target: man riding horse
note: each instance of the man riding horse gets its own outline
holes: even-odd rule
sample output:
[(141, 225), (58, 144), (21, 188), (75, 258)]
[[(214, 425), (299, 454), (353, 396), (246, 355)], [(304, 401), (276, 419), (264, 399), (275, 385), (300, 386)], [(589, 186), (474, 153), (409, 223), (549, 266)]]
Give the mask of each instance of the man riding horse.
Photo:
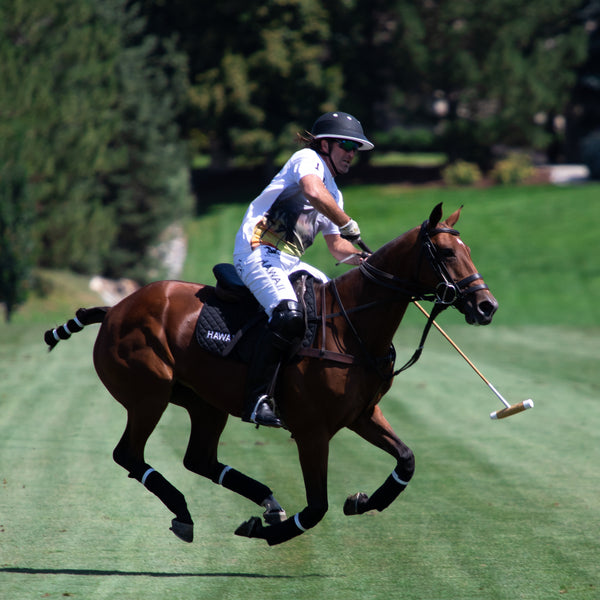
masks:
[(358, 265), (362, 256), (351, 243), (360, 238), (359, 226), (344, 211), (342, 194), (335, 183), (336, 176), (347, 173), (357, 151), (371, 150), (374, 146), (366, 137), (360, 122), (345, 112), (327, 112), (316, 120), (310, 133), (298, 136), (306, 147), (293, 154), (276, 176), (249, 206), (235, 240), (234, 263), (239, 276), (265, 310), (269, 318), (267, 335), (260, 350), (254, 354), (247, 382), (243, 421), (279, 428), (283, 424), (274, 412), (274, 400), (268, 393), (281, 361), (302, 338), (305, 330), (305, 315), (288, 278), (291, 273), (304, 270), (325, 283), (328, 279), (325, 274), (300, 260), (319, 232), (323, 233), (328, 248), (335, 259)]

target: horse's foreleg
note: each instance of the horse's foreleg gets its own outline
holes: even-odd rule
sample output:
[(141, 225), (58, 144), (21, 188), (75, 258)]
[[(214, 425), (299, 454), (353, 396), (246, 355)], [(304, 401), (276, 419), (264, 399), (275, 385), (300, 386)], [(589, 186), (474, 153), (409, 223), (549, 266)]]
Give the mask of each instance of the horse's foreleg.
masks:
[(301, 466), (303, 471), (307, 500), (307, 506), (300, 512), (280, 523), (264, 527), (259, 517), (253, 517), (241, 525), (236, 531), (236, 535), (253, 538), (265, 539), (269, 545), (279, 544), (298, 536), (317, 525), (325, 515), (328, 509), (327, 488), (328, 436), (315, 433), (306, 441), (296, 438)]
[(388, 478), (370, 497), (363, 493), (359, 493), (347, 498), (344, 507), (344, 513), (348, 515), (361, 514), (370, 510), (382, 511), (390, 505), (406, 487), (414, 473), (415, 467), (414, 455), (410, 449), (398, 438), (377, 405), (372, 412), (363, 415), (349, 427), (366, 440), (395, 457), (397, 461), (397, 465)]

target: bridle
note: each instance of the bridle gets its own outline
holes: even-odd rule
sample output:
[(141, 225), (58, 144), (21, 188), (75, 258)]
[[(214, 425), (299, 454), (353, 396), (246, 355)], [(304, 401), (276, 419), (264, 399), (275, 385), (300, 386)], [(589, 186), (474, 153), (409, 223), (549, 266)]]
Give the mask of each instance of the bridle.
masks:
[[(406, 298), (410, 301), (427, 300), (435, 302), (426, 324), (418, 347), (411, 358), (400, 368), (394, 371), (395, 351), (393, 343), (388, 356), (380, 358), (372, 357), (351, 321), (348, 313), (379, 304), (375, 302), (347, 311), (343, 305), (334, 280), (329, 282), (332, 293), (340, 309), (340, 313), (345, 319), (368, 360), (379, 374), (382, 379), (389, 380), (416, 363), (421, 355), (427, 336), (435, 318), (445, 309), (456, 304), (475, 292), (489, 288), (483, 281), (482, 275), (477, 272), (470, 275), (457, 282), (453, 280), (446, 266), (444, 258), (431, 238), (436, 235), (446, 233), (456, 236), (460, 235), (457, 230), (446, 227), (439, 227), (429, 230), (429, 221), (425, 221), (421, 226), (418, 237), (421, 244), (420, 256), (416, 266), (414, 279), (403, 279), (382, 270), (372, 265), (368, 258), (362, 261), (359, 266), (360, 272), (369, 280), (379, 285), (397, 292), (399, 296)], [(434, 291), (419, 283), (419, 278), (424, 256), (439, 279)], [(391, 364), (392, 373), (383, 373), (380, 366), (381, 362)], [(470, 285), (479, 278), (483, 282), (477, 285)]]
[[(437, 234), (446, 233), (456, 236), (460, 235), (457, 230), (445, 227), (439, 227), (429, 231), (428, 226), (429, 222), (425, 221), (421, 226), (418, 238), (421, 243), (421, 250), (419, 259), (416, 266), (413, 280), (403, 279), (388, 273), (370, 264), (369, 259), (362, 261), (358, 267), (366, 278), (375, 283), (398, 292), (402, 295), (407, 296), (412, 300), (427, 300), (434, 301), (447, 307), (455, 304), (469, 295), (483, 289), (490, 289), (485, 282), (471, 287), (470, 283), (483, 278), (481, 274), (475, 273), (457, 282), (453, 280), (447, 268), (443, 257), (431, 238)], [(429, 264), (440, 280), (433, 292), (418, 282), (424, 256), (428, 259)]]

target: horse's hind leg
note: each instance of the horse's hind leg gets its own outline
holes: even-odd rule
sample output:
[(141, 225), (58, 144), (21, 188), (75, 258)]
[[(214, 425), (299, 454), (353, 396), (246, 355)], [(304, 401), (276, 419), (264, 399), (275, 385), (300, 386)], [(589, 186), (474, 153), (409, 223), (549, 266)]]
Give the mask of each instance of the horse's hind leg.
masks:
[(184, 466), (191, 471), (209, 479), (215, 483), (247, 498), (265, 509), (264, 518), (268, 524), (278, 523), (286, 518), (286, 513), (275, 499), (271, 490), (265, 485), (218, 461), (218, 443), (227, 421), (228, 416), (226, 412), (206, 403), (191, 390), (181, 387), (173, 395), (172, 401), (186, 408), (190, 416), (191, 422), (191, 432), (188, 446), (184, 460)]
[(193, 523), (184, 495), (144, 460), (144, 448), (149, 437), (159, 421), (167, 405), (167, 400), (158, 400), (146, 397), (142, 406), (138, 404), (127, 407), (128, 413), (128, 419), (125, 431), (113, 453), (114, 461), (127, 470), (130, 477), (139, 481), (151, 492), (156, 495), (175, 516), (172, 522), (172, 529), (175, 534), (186, 542), (191, 542), (193, 538)]

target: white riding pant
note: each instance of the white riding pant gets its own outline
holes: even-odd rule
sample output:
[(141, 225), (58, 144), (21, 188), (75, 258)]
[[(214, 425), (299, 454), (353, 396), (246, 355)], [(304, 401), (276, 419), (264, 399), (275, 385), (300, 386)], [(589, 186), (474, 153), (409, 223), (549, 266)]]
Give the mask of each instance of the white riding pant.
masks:
[(297, 257), (292, 256), (270, 246), (262, 245), (250, 253), (234, 255), (234, 265), (239, 276), (265, 310), (270, 319), (275, 307), (283, 300), (290, 300), (299, 301), (288, 278), (292, 273), (304, 270), (323, 282), (327, 282), (329, 278), (319, 270), (303, 262)]

